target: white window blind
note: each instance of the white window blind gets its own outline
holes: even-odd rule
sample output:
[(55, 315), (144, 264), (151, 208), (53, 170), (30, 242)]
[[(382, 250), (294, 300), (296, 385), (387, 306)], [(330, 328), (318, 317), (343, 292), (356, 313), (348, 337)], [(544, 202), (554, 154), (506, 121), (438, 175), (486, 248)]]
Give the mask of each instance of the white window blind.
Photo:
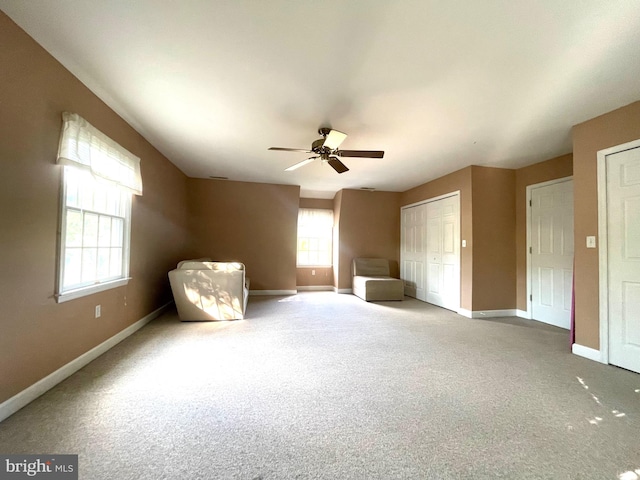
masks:
[(63, 112), (63, 127), (59, 147), (57, 163), (72, 166), (89, 171), (97, 179), (107, 181), (136, 195), (142, 195), (142, 180), (140, 170), (140, 159), (105, 135), (76, 113)]

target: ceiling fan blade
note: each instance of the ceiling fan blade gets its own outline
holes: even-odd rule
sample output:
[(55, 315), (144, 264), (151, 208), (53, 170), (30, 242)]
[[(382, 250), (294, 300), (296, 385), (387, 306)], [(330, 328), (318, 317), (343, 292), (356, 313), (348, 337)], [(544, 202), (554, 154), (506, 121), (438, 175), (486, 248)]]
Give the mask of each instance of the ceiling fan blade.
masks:
[(337, 157), (336, 157), (331, 156), (327, 162), (337, 173), (343, 173), (349, 170)]
[(384, 151), (375, 151), (353, 150), (338, 150), (334, 154), (344, 157), (353, 157), (376, 158), (384, 158)]
[(313, 152), (307, 149), (299, 149), (280, 147), (271, 147), (267, 149), (269, 150), (284, 151), (296, 152), (313, 153)]
[(285, 169), (285, 171), (292, 171), (305, 165), (311, 162), (317, 158), (319, 157), (311, 157), (295, 164)]
[(329, 148), (330, 150), (334, 150), (338, 148), (342, 142), (346, 139), (347, 135), (343, 133), (336, 130), (331, 130), (326, 136), (323, 146)]

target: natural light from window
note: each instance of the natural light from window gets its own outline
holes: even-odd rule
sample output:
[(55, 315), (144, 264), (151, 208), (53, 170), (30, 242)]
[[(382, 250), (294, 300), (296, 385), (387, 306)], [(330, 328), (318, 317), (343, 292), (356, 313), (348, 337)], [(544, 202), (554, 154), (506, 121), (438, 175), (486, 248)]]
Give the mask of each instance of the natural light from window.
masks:
[(64, 174), (65, 201), (63, 215), (63, 267), (61, 292), (122, 278), (125, 269), (124, 260), (125, 247), (128, 239), (128, 222), (130, 207), (130, 194), (112, 185), (96, 181), (91, 174), (72, 167), (65, 167)]
[(333, 220), (333, 211), (326, 209), (311, 209), (299, 208), (298, 222), (297, 265), (300, 267), (332, 267)]

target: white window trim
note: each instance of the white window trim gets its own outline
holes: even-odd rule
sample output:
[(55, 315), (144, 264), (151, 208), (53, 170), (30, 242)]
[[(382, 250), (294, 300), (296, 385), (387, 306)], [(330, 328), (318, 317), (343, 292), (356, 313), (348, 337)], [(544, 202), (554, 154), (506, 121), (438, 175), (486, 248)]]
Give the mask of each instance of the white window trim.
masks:
[(58, 294), (56, 296), (57, 303), (63, 303), (67, 301), (76, 299), (103, 291), (127, 285), (131, 277), (124, 278), (112, 281), (100, 283), (92, 286), (80, 288), (75, 290), (71, 290), (64, 293)]

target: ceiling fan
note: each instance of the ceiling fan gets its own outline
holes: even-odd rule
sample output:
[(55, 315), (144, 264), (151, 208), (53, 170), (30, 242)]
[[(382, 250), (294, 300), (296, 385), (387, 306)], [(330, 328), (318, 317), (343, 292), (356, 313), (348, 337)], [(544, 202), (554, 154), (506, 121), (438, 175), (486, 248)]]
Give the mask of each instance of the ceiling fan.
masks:
[(383, 158), (384, 151), (344, 150), (338, 149), (347, 136), (346, 134), (326, 127), (321, 127), (317, 132), (323, 137), (314, 141), (310, 150), (279, 147), (270, 147), (269, 150), (300, 152), (309, 153), (314, 155), (285, 169), (285, 171), (291, 171), (303, 166), (319, 158), (323, 163), (327, 163), (338, 173), (343, 173), (349, 170), (337, 157)]

